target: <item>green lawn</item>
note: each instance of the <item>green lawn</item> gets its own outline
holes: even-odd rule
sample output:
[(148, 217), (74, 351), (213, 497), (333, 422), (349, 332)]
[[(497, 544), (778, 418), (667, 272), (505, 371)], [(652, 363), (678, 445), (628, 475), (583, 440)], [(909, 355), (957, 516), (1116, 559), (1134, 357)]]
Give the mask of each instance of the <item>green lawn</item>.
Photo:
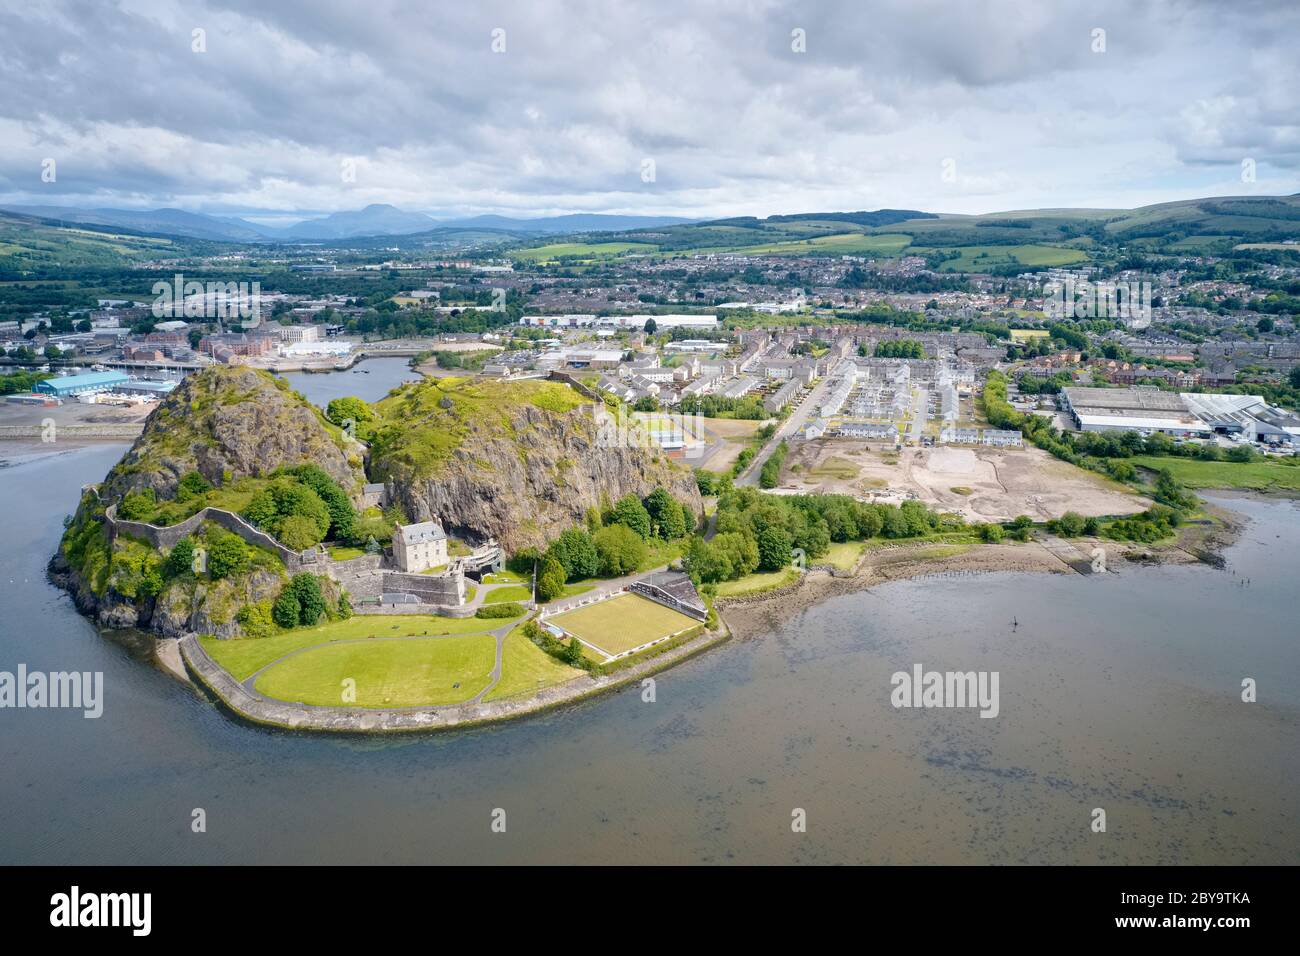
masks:
[(700, 623), (692, 618), (635, 594), (624, 595), (553, 617), (550, 621), (612, 655), (617, 654), (657, 639), (695, 626)]
[(332, 559), (336, 561), (345, 561), (363, 556), (366, 553), (363, 548), (343, 546), (329, 548), (329, 553)]
[[(500, 587), (486, 594), (484, 604), (490, 604), (513, 602), (525, 602), (531, 599), (532, 593), (530, 585)], [(574, 596), (584, 593), (593, 589), (595, 585), (586, 583), (577, 582), (565, 586), (564, 590), (556, 600)]]
[(488, 701), (533, 693), (540, 689), (567, 681), (583, 674), (581, 670), (565, 665), (540, 649), (522, 633), (521, 628), (516, 628), (507, 637), (503, 651), (502, 675), (498, 684), (484, 699)]
[(502, 571), (485, 574), (481, 580), (484, 585), (490, 584), (509, 583), (520, 583), (525, 584), (531, 581), (531, 575), (522, 575), (507, 569)]
[(206, 637), (200, 638), (200, 643), (211, 658), (241, 682), (266, 665), (295, 650), (319, 644), (381, 636), (404, 636), (484, 633), (505, 623), (501, 620), (457, 619), (425, 615), (357, 615), (351, 618), (314, 627), (288, 631), (272, 637), (228, 640)]
[(846, 570), (851, 570), (864, 550), (864, 543), (859, 541), (850, 541), (839, 543), (832, 543), (824, 556), (813, 560), (813, 563), (828, 563), (839, 569)]
[[(271, 666), (256, 679), (255, 688), (267, 697), (316, 705), (368, 707), (405, 707), (459, 703), (473, 698), (488, 685), (495, 660), (495, 640), (489, 635), (460, 636), (380, 640), (335, 644), (312, 648)], [(345, 701), (342, 691), (347, 680), (355, 681), (355, 701)]]
[(1135, 456), (1131, 460), (1134, 465), (1154, 470), (1167, 469), (1183, 484), (1192, 489), (1225, 488), (1300, 491), (1300, 466), (1289, 465), (1273, 460), (1257, 461), (1246, 463), (1205, 461), (1165, 456)]
[(531, 587), (524, 585), (510, 585), (493, 589), (485, 593), (484, 604), (512, 602), (525, 602), (531, 599), (532, 595)]
[(750, 595), (782, 587), (794, 581), (798, 577), (798, 573), (794, 568), (768, 573), (753, 573), (733, 581), (720, 582), (717, 586), (717, 597), (732, 597)]

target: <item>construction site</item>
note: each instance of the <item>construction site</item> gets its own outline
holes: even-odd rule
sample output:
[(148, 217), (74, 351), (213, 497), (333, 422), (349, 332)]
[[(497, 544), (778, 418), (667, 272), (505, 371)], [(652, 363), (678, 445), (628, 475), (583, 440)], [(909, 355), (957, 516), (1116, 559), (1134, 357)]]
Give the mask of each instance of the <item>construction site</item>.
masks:
[(895, 504), (914, 499), (938, 510), (956, 513), (969, 521), (1006, 521), (1024, 513), (1038, 521), (1056, 518), (1070, 510), (1086, 516), (1132, 514), (1149, 507), (1150, 501), (1099, 475), (1073, 467), (1037, 448), (965, 447), (950, 445), (906, 447), (840, 438), (805, 441), (793, 446), (784, 464), (778, 492), (848, 494), (867, 501)]

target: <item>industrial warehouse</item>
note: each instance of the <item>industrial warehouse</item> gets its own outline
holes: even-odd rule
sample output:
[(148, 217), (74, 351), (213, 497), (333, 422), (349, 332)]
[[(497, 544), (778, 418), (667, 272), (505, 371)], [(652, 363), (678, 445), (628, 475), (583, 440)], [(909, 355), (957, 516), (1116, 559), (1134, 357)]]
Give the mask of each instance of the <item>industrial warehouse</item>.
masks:
[(1269, 405), (1261, 396), (1164, 391), (1154, 386), (1135, 386), (1125, 389), (1072, 387), (1061, 390), (1061, 406), (1077, 429), (1090, 432), (1115, 431), (1162, 432), (1176, 437), (1205, 438), (1218, 434), (1273, 445), (1300, 445), (1300, 416)]

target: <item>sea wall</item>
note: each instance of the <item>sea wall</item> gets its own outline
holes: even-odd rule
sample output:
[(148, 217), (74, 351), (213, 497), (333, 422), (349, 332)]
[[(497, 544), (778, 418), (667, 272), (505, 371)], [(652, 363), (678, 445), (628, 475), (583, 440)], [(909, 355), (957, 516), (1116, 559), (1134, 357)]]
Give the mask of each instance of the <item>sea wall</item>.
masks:
[(289, 729), (339, 733), (371, 733), (424, 732), (476, 725), (539, 713), (616, 690), (698, 654), (728, 639), (728, 631), (709, 631), (681, 645), (645, 661), (602, 677), (581, 676), (529, 696), (483, 703), (403, 709), (369, 709), (314, 706), (273, 701), (246, 689), (208, 656), (195, 635), (182, 636), (179, 643), (182, 657), (190, 674), (237, 716), (258, 724)]

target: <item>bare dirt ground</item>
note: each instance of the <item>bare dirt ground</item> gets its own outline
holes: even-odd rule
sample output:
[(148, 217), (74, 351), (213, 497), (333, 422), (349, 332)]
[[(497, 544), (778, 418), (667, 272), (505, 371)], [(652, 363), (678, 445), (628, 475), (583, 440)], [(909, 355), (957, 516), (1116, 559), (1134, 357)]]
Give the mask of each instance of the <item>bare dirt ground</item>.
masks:
[(741, 420), (706, 418), (702, 420), (704, 428), (704, 437), (708, 443), (703, 454), (699, 460), (692, 462), (693, 467), (702, 468), (712, 471), (726, 472), (730, 470), (743, 449), (748, 445), (750, 438), (763, 423), (755, 420)]
[(781, 488), (795, 491), (852, 494), (864, 499), (896, 504), (913, 498), (940, 510), (955, 512), (972, 521), (1008, 520), (1024, 513), (1039, 521), (1054, 518), (1069, 510), (1091, 517), (1135, 513), (1149, 507), (1151, 502), (1116, 483), (1065, 463), (1038, 448), (1005, 449), (946, 446), (895, 449), (891, 446), (829, 438), (794, 445), (784, 467)]
[(58, 424), (100, 424), (143, 423), (153, 409), (157, 407), (156, 402), (129, 406), (120, 406), (88, 404), (69, 401), (54, 407), (5, 403), (0, 403), (0, 425), (41, 425), (47, 418)]

